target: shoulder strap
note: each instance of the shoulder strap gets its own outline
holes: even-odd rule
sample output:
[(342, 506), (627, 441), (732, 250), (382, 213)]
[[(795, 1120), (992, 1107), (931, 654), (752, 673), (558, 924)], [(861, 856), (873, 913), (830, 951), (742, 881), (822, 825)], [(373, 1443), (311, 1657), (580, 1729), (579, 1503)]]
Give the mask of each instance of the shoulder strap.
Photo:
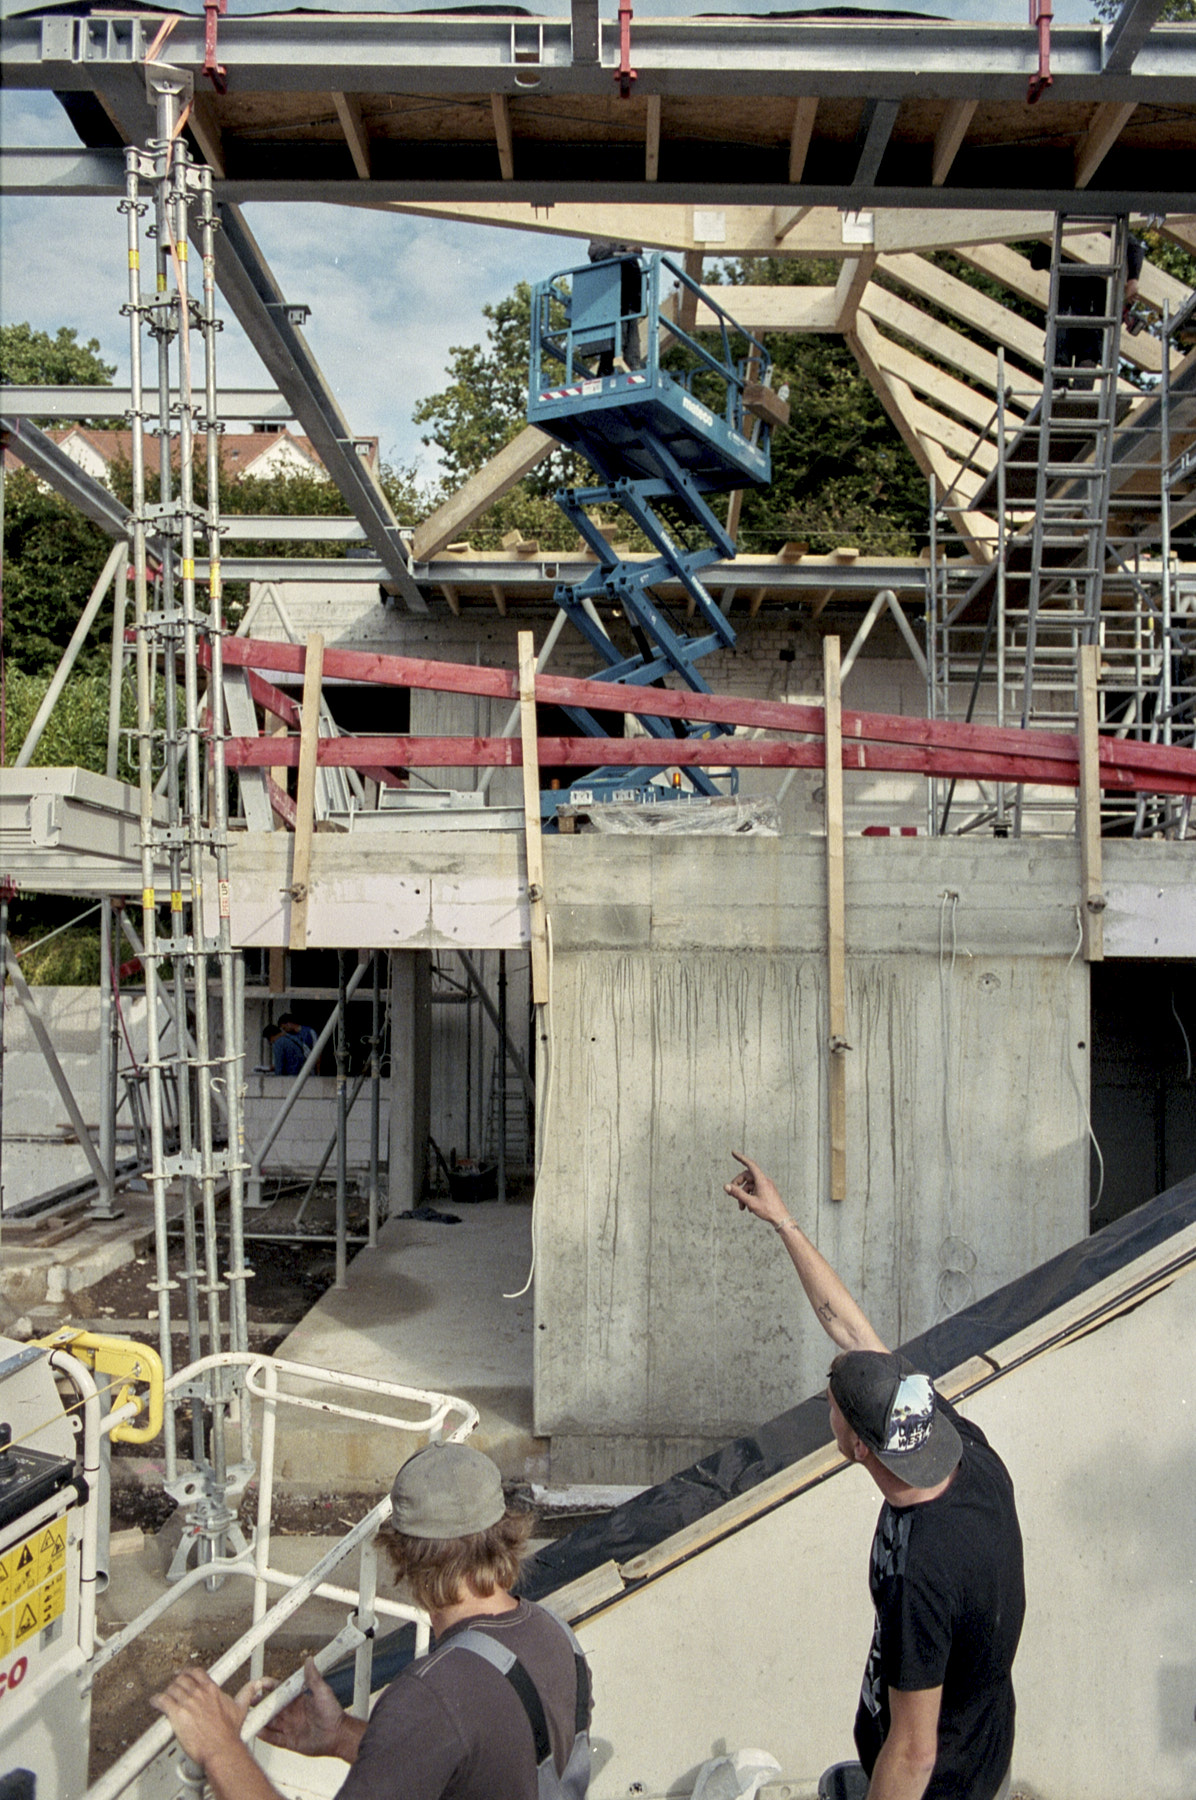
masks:
[(507, 1679), (522, 1704), (533, 1734), (537, 1767), (551, 1756), (551, 1741), (543, 1705), (538, 1691), (523, 1665), (510, 1649), (500, 1644), (485, 1632), (470, 1628), (453, 1638), (446, 1649), (465, 1648), (482, 1657)]

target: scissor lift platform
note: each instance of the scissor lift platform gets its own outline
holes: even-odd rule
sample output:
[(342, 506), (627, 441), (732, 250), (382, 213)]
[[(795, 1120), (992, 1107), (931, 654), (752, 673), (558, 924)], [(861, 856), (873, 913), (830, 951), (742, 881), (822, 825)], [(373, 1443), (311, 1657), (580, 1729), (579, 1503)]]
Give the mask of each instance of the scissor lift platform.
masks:
[[(701, 692), (709, 692), (695, 665), (704, 654), (734, 644), (735, 632), (698, 577), (702, 567), (735, 554), (734, 533), (709, 505), (710, 496), (768, 484), (771, 478), (770, 431), (788, 417), (787, 405), (770, 388), (766, 346), (746, 332), (668, 257), (625, 251), (542, 281), (533, 292), (528, 420), (584, 456), (598, 474), (595, 486), (560, 489), (555, 499), (594, 554), (598, 565), (585, 582), (558, 587), (554, 598), (603, 660), (597, 679), (641, 685), (672, 677)], [(591, 513), (598, 506), (619, 506), (658, 554), (649, 564), (619, 558)], [(586, 789), (607, 793), (651, 786), (670, 764), (663, 750), (659, 767), (606, 771), (583, 778)], [(617, 648), (595, 607), (603, 599), (630, 625), (636, 649)], [(644, 729), (663, 740), (722, 729), (648, 717)], [(681, 324), (683, 314), (695, 321), (699, 306), (718, 334), (714, 349)], [(683, 779), (701, 794), (719, 791), (704, 770), (686, 768)], [(679, 583), (686, 599), (680, 610), (652, 591), (663, 584)], [(568, 709), (580, 729), (602, 736), (595, 717), (581, 709)], [(542, 798), (548, 814), (570, 797), (557, 791)], [(661, 286), (672, 275), (675, 294), (662, 305)]]
[(665, 474), (655, 447), (661, 443), (678, 466), (693, 478), (701, 492), (716, 493), (747, 486), (767, 485), (770, 479), (769, 450), (707, 407), (668, 371), (656, 368), (578, 380), (541, 389), (532, 395), (528, 410), (529, 422), (594, 460), (595, 450), (602, 457), (602, 472), (609, 478), (661, 478)]

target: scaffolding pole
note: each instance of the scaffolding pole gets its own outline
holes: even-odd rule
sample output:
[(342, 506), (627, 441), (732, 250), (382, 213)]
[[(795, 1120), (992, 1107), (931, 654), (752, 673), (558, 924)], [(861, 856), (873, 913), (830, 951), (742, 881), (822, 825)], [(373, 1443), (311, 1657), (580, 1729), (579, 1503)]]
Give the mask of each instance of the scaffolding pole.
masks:
[[(221, 591), (214, 245), (216, 219), (210, 170), (194, 166), (181, 132), (192, 86), (189, 74), (154, 63), (145, 71), (157, 132), (147, 147), (126, 152), (125, 213), (128, 243), (132, 496), (130, 524), (137, 694), (137, 756), (141, 819), (142, 947), (147, 1007), (147, 1078), (160, 1350), (168, 1376), (172, 1368), (172, 1296), (182, 1285), (189, 1342), (195, 1347), (202, 1312), (212, 1344), (228, 1340), (233, 1352), (247, 1348), (243, 1210), (243, 972), (232, 946), (229, 912), (228, 819), (221, 713), (204, 711), (200, 664), (208, 663), (211, 694), (221, 694), (223, 624)], [(235, 1506), (248, 1479), (248, 1418), (231, 1371), (214, 1368), (178, 1399), (190, 1412), (190, 1466), (180, 1465), (176, 1411), (168, 1407), (164, 1427), (166, 1486), (185, 1507), (188, 1524), (172, 1574), (177, 1580), (192, 1551), (201, 1565), (242, 1546)], [(108, 767), (116, 772), (121, 667), (116, 630), (109, 706)], [(169, 1210), (181, 1201), (184, 1265), (176, 1280), (168, 1259)], [(147, 431), (158, 435), (157, 494), (151, 494), (145, 452)], [(142, 291), (142, 241), (152, 242), (153, 290)], [(189, 253), (193, 235), (203, 252), (199, 292), (194, 290)], [(169, 1049), (160, 1026), (159, 1000), (174, 1014), (174, 1040)], [(177, 1093), (177, 1147), (167, 1129), (167, 1090)], [(227, 1200), (227, 1248), (222, 1265), (218, 1209)], [(159, 895), (165, 875), (169, 922), (159, 921)], [(196, 579), (197, 562), (210, 566), (205, 593)], [(211, 1005), (213, 977), (219, 996), (218, 1016)], [(216, 896), (205, 918), (205, 887)], [(153, 373), (147, 388), (147, 338)], [(164, 803), (154, 804), (159, 775)], [(158, 551), (151, 568), (151, 531)]]

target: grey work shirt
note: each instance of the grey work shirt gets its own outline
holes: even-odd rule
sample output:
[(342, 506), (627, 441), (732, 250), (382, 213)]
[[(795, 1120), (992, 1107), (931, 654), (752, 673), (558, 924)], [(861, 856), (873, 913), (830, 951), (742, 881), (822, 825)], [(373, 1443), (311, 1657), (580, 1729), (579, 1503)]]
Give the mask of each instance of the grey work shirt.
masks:
[(576, 1709), (576, 1673), (572, 1645), (557, 1621), (536, 1604), (523, 1601), (510, 1613), (463, 1619), (446, 1632), (432, 1651), (403, 1670), (379, 1698), (337, 1800), (537, 1800), (537, 1780), (532, 1732), (524, 1707), (508, 1680), (474, 1651), (449, 1649), (454, 1635), (472, 1626), (513, 1650), (535, 1684), (543, 1703), (558, 1773), (563, 1769), (574, 1740)]

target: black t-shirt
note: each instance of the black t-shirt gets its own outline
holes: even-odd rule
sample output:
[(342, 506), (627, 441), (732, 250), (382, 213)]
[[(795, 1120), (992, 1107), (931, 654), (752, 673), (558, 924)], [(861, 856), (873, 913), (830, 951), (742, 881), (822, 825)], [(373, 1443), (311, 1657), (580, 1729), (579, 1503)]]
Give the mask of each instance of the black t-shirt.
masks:
[(980, 1430), (940, 1399), (938, 1403), (959, 1430), (964, 1453), (952, 1485), (935, 1500), (903, 1508), (883, 1504), (872, 1545), (869, 1580), (877, 1616), (855, 1724), (855, 1739), (860, 1759), (869, 1776), (890, 1727), (889, 1688), (905, 1691), (942, 1687), (938, 1758), (923, 1800), (992, 1800), (1008, 1770), (1013, 1744), (1015, 1707), (1011, 1671), (1024, 1615), (1023, 1554), (1011, 1478)]

